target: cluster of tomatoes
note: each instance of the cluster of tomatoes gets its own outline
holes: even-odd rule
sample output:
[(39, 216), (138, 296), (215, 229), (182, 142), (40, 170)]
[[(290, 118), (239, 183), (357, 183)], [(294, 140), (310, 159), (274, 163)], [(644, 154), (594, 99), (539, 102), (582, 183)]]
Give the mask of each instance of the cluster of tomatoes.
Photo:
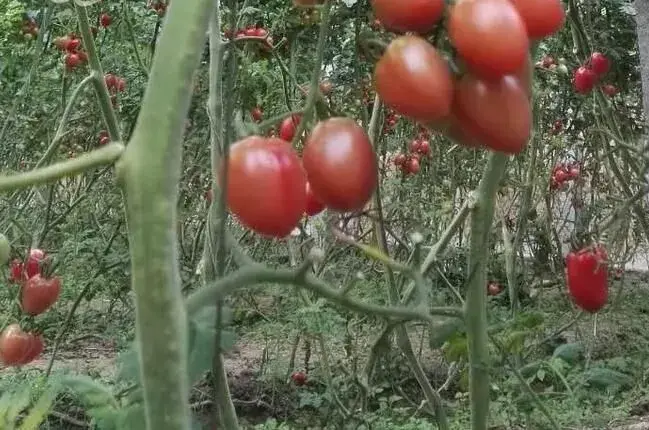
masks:
[(559, 163), (554, 166), (551, 177), (550, 183), (550, 187), (552, 190), (561, 189), (565, 189), (568, 185), (568, 181), (573, 181), (578, 179), (580, 175), (580, 169), (579, 164), (575, 161), (576, 162), (564, 163)]
[(588, 312), (597, 312), (605, 305), (608, 299), (608, 258), (607, 253), (603, 245), (597, 244), (577, 251), (573, 251), (568, 254), (566, 258), (566, 283), (568, 288), (568, 292), (576, 304), (582, 309)]
[(253, 38), (261, 42), (268, 48), (273, 48), (273, 38), (269, 34), (268, 30), (262, 27), (252, 25), (245, 28), (241, 28), (235, 31), (227, 30), (224, 32), (224, 36), (229, 39), (234, 38), (235, 40), (245, 38)]
[(147, 4), (147, 7), (155, 12), (159, 17), (163, 17), (166, 13), (166, 12), (168, 5), (164, 0), (149, 0)]
[(38, 24), (34, 18), (28, 18), (23, 21), (21, 31), (24, 37), (29, 39), (38, 37), (39, 32), (39, 28)]
[(567, 67), (565, 64), (565, 59), (561, 59), (558, 63), (555, 58), (550, 55), (546, 55), (539, 61), (534, 66), (538, 68), (552, 71), (556, 71), (562, 74), (568, 74), (569, 72)]
[[(587, 94), (591, 92), (600, 81), (609, 71), (611, 66), (610, 61), (603, 53), (597, 52), (593, 52), (587, 62), (579, 67), (574, 71), (573, 84), (575, 91), (581, 94)], [(602, 91), (609, 96), (613, 96), (617, 94), (617, 88), (610, 84), (602, 85)]]
[(53, 42), (57, 49), (65, 53), (64, 62), (67, 70), (71, 71), (83, 64), (87, 63), (88, 58), (86, 52), (82, 50), (82, 40), (74, 33), (69, 33), (68, 35), (55, 38)]
[(531, 42), (547, 37), (560, 29), (565, 21), (565, 12), (561, 0), (458, 0), (448, 11), (446, 25), (449, 38), (457, 54), (455, 62), (467, 71), (461, 76), (454, 76), (446, 58), (427, 40), (411, 33), (428, 34), (440, 21), (446, 9), (445, 0), (415, 1), (371, 0), (374, 13), (386, 29), (399, 33), (410, 33), (393, 39), (377, 63), (374, 72), (375, 87), (386, 105), (400, 113), (430, 127), (439, 129), (459, 143), (471, 147), (484, 147), (512, 154), (521, 152), (527, 143), (531, 126), (530, 85), (532, 70), (529, 54)]
[(386, 113), (385, 120), (384, 119), (383, 131), (384, 133), (388, 133), (394, 130), (397, 124), (400, 117), (399, 116), (394, 110), (390, 109), (388, 109)]
[[(43, 272), (43, 265), (47, 257), (44, 251), (40, 249), (31, 249), (24, 262), (18, 259), (13, 260), (10, 264), (10, 270), (9, 283), (20, 285), (20, 303), (22, 311), (31, 316), (40, 315), (49, 309), (58, 299), (61, 289), (61, 282), (59, 278), (46, 276)], [(42, 353), (44, 346), (42, 335), (37, 333), (24, 331), (19, 324), (14, 323), (6, 327), (0, 335), (0, 361), (7, 366), (18, 366), (26, 364), (34, 360)]]
[(125, 91), (126, 85), (126, 80), (123, 78), (118, 76), (111, 73), (105, 73), (104, 79), (107, 89), (112, 93), (117, 93)]
[(313, 215), (327, 208), (341, 212), (349, 212), (362, 209), (369, 200), (376, 188), (378, 168), (373, 148), (365, 131), (353, 119), (338, 117), (330, 118), (317, 123), (306, 140), (301, 157), (289, 142), (295, 133), (296, 121), (289, 116), (292, 133), (283, 133), (280, 125), (280, 137), (249, 136), (233, 144), (230, 151), (227, 182), (227, 201), (229, 209), (243, 225), (262, 235), (281, 238), (289, 234), (298, 224), (304, 214)]
[(405, 175), (413, 175), (418, 173), (420, 169), (420, 164), (423, 157), (429, 157), (431, 149), (429, 141), (427, 140), (429, 136), (425, 130), (422, 130), (409, 144), (409, 153), (397, 153), (393, 159), (393, 164)]

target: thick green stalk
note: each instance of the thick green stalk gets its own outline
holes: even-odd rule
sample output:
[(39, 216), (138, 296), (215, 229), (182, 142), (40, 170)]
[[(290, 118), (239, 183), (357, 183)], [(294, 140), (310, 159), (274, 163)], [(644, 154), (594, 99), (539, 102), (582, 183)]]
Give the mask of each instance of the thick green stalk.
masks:
[(476, 201), (471, 216), (471, 228), (465, 313), (469, 358), (469, 374), (470, 378), (469, 387), (471, 406), (471, 414), (472, 430), (486, 430), (488, 425), (489, 403), (489, 364), (486, 305), (486, 274), (489, 252), (489, 234), (493, 223), (496, 195), (507, 161), (507, 156), (501, 153), (491, 153), (484, 173), (477, 190)]
[(170, 7), (160, 38), (138, 120), (132, 138), (117, 167), (117, 174), (125, 196), (132, 270), (132, 282), (136, 303), (136, 336), (139, 344), (138, 353), (148, 430), (185, 430), (190, 428), (189, 389), (187, 374), (187, 317), (181, 292), (176, 231), (178, 187), (181, 172), (182, 136), (192, 93), (193, 78), (203, 50), (209, 22), (214, 4), (212, 0), (194, 0), (173, 3)]

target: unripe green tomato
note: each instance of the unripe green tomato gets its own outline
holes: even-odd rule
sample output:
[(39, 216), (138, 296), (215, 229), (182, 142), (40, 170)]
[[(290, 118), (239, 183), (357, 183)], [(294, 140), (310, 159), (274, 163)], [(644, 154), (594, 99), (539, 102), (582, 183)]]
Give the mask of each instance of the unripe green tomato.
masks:
[(2, 265), (6, 264), (9, 260), (10, 256), (10, 245), (8, 240), (6, 236), (5, 235), (0, 233), (0, 264)]
[(561, 64), (557, 66), (557, 71), (559, 74), (568, 75), (569, 73), (567, 66), (565, 64)]

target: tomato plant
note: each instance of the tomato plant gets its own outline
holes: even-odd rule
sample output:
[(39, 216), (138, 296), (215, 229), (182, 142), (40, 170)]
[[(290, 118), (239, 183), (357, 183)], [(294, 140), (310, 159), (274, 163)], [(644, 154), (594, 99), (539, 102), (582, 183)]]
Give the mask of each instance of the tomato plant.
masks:
[(526, 145), (530, 134), (531, 122), (531, 108), (526, 91), (522, 87), (519, 80), (511, 76), (506, 76), (497, 81), (486, 81), (466, 73), (457, 83), (453, 114), (459, 125), (455, 132), (461, 132), (465, 138), (461, 140), (467, 145), (472, 146), (469, 142), (478, 142), (483, 146), (510, 154), (520, 153)]
[(57, 300), (60, 294), (61, 288), (61, 283), (60, 279), (56, 277), (48, 278), (44, 278), (39, 273), (28, 279), (22, 287), (21, 296), (21, 303), (23, 311), (30, 315), (38, 315), (44, 312), (52, 306)]
[(565, 20), (565, 11), (561, 0), (508, 0), (514, 5), (524, 22), (530, 39), (540, 39), (552, 35), (563, 27)]
[(371, 4), (376, 18), (389, 30), (401, 32), (410, 32), (425, 33), (430, 31), (440, 20), (443, 14), (445, 6), (444, 0), (403, 0), (399, 1), (389, 0), (372, 0)]
[(404, 115), (425, 123), (433, 123), (444, 119), (450, 112), (453, 94), (453, 86), (451, 74), (447, 63), (434, 47), (424, 39), (416, 36), (402, 36), (392, 41), (378, 62), (375, 69), (375, 85), (378, 93), (386, 105)]
[(309, 182), (315, 196), (329, 208), (344, 212), (362, 209), (372, 195), (376, 187), (378, 168), (373, 148), (366, 133), (354, 120), (347, 118), (330, 118), (317, 124), (308, 138), (303, 151), (303, 161)]
[(230, 209), (243, 225), (262, 235), (281, 237), (288, 235), (297, 225), (305, 210), (306, 204), (306, 178), (298, 155), (289, 143), (281, 139), (252, 136), (232, 144), (229, 162), (227, 185), (227, 202)]
[(608, 299), (608, 275), (607, 262), (608, 258), (605, 249), (601, 246), (594, 246), (571, 252), (566, 256), (566, 281), (569, 292), (575, 303), (581, 308), (589, 312), (596, 312), (602, 308), (606, 303)]
[(459, 0), (451, 10), (448, 23), (448, 34), (459, 55), (463, 60), (471, 72), (483, 78), (492, 79), (515, 73), (523, 67), (529, 51), (529, 40), (524, 22), (515, 7), (510, 2), (501, 0)]

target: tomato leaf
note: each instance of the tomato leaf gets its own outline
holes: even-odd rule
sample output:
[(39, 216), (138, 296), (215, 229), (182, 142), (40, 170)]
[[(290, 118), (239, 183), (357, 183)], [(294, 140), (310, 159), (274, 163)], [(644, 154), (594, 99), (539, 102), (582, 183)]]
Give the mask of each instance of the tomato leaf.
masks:
[(569, 364), (574, 365), (580, 358), (583, 351), (582, 346), (577, 343), (568, 343), (557, 346), (553, 353), (553, 358), (559, 358)]
[(67, 388), (77, 395), (80, 400), (89, 408), (108, 406), (118, 408), (118, 403), (111, 392), (110, 388), (92, 379), (91, 377), (83, 375), (71, 375), (62, 377), (59, 381), (62, 387)]
[(618, 391), (622, 388), (633, 386), (633, 379), (627, 375), (608, 368), (600, 367), (595, 367), (589, 369), (584, 372), (583, 376), (586, 383), (595, 388), (604, 389), (611, 391)]
[[(19, 391), (11, 391), (7, 392), (3, 395), (3, 399), (0, 403), (5, 406), (0, 412), (4, 419), (2, 424), (12, 426), (8, 428), (15, 428), (14, 424), (17, 420), (20, 414), (30, 403), (30, 398), (31, 390), (29, 386), (22, 386)], [(9, 405), (5, 405), (7, 401), (9, 401)]]
[(34, 405), (22, 422), (19, 430), (37, 430), (47, 417), (51, 406), (56, 397), (56, 388), (51, 387), (45, 391)]

